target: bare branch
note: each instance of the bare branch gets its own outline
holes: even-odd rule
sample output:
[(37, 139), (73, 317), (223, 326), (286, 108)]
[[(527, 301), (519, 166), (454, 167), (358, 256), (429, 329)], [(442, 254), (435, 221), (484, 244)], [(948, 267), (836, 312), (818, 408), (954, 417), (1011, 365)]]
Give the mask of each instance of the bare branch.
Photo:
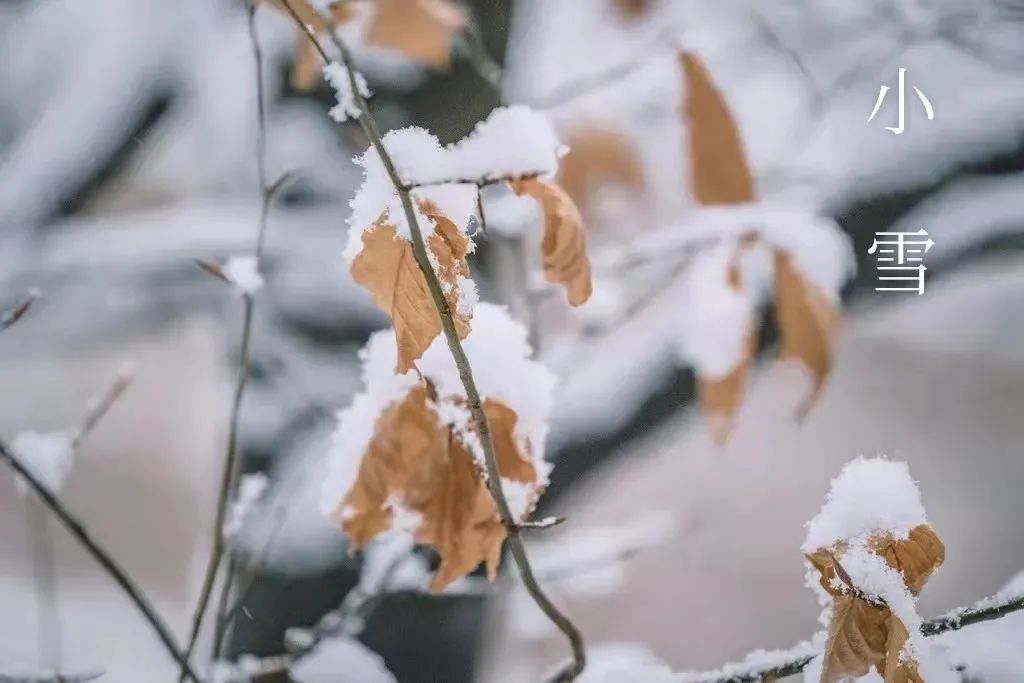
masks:
[(138, 609), (155, 632), (166, 650), (180, 665), (185, 677), (196, 683), (202, 683), (200, 678), (193, 672), (186, 658), (182, 655), (169, 627), (165, 624), (142, 591), (114, 559), (88, 532), (81, 523), (63, 504), (9, 449), (4, 442), (0, 440), (0, 458), (25, 481), (68, 531), (93, 557), (112, 578)]

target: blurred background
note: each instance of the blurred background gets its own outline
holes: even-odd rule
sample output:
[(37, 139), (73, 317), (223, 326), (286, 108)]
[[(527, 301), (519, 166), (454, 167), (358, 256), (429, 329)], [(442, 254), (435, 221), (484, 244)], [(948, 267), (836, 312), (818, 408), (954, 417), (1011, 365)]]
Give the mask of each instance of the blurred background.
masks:
[[(833, 372), (818, 404), (802, 422), (792, 416), (808, 382), (799, 369), (770, 361), (776, 333), (769, 321), (761, 331), (762, 354), (728, 444), (716, 447), (694, 402), (694, 375), (676, 348), (687, 319), (686, 270), (652, 267), (596, 272), (594, 299), (577, 312), (530, 283), (534, 233), (501, 229), (505, 197), (494, 195), (494, 238), (481, 241), (471, 263), (484, 300), (503, 303), (529, 324), (539, 356), (560, 377), (548, 453), (556, 467), (540, 513), (565, 515), (568, 522), (529, 541), (555, 598), (578, 622), (599, 656), (656, 656), (677, 668), (708, 668), (758, 647), (786, 647), (815, 631), (818, 609), (804, 582), (800, 542), (833, 477), (847, 459), (880, 453), (910, 462), (932, 524), (946, 543), (948, 560), (921, 596), (926, 616), (994, 593), (1024, 567), (1021, 504), (1024, 370), (1024, 1), (656, 0), (482, 0), (465, 5), (483, 44), (505, 70), (498, 92), (463, 57), (468, 39), (456, 35), (448, 69), (426, 69), (396, 51), (361, 43), (358, 24), (349, 27), (358, 63), (375, 93), (370, 103), (383, 129), (416, 124), (455, 142), (501, 102), (530, 104), (547, 112), (570, 148), (560, 179), (584, 210), (591, 254), (608, 256), (669, 225), (683, 230), (694, 203), (688, 190), (679, 46), (700, 54), (734, 112), (762, 197), (797, 202), (835, 220), (849, 240), (855, 271), (843, 288), (843, 319)], [(210, 543), (243, 312), (239, 298), (193, 263), (252, 251), (258, 223), (256, 82), (245, 5), (237, 0), (6, 0), (0, 3), (0, 305), (13, 304), (34, 287), (44, 295), (25, 318), (0, 336), (0, 434), (64, 428), (80, 421), (88, 401), (130, 360), (135, 380), (78, 452), (63, 498), (133, 574), (184, 640)], [(265, 59), (268, 175), (290, 174), (270, 217), (263, 288), (257, 298), (249, 390), (241, 410), (244, 471), (268, 473), (270, 488), (233, 542), (248, 556), (262, 558), (227, 647), (230, 655), (281, 653), (285, 628), (312, 624), (355, 586), (362, 559), (318, 513), (319, 486), (334, 416), (361, 386), (357, 350), (386, 320), (351, 280), (343, 259), (350, 199), (362, 176), (351, 160), (367, 144), (356, 125), (337, 125), (325, 114), (335, 98), (326, 84), (301, 93), (290, 80), (297, 35), (288, 17), (266, 6), (255, 15)], [(0, 483), (0, 676), (57, 660), (63, 671), (102, 670), (109, 681), (169, 680), (175, 670), (137, 615), (88, 556), (4, 475)], [(435, 596), (406, 592), (383, 599), (360, 637), (401, 681), (536, 681), (566, 654), (564, 642), (517, 588), (511, 572), (490, 589)], [(933, 238), (924, 295), (875, 291), (878, 273), (867, 251), (878, 231), (924, 229)], [(907, 69), (906, 131), (894, 136), (896, 87), (899, 68)], [(893, 89), (876, 119), (866, 122), (882, 85)], [(910, 86), (925, 92), (936, 114), (929, 120)]]

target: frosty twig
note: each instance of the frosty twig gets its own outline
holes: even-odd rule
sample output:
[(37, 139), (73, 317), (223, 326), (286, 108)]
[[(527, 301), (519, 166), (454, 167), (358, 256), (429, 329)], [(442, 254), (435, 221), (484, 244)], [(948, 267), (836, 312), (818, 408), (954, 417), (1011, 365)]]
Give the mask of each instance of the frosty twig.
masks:
[[(243, 318), (237, 376), (231, 411), (224, 463), (213, 530), (213, 542), (199, 598), (192, 620), (192, 625), (185, 657), (190, 658), (195, 648), (225, 549), (223, 529), (227, 510), (238, 476), (239, 467), (238, 446), (240, 411), (248, 381), (254, 311), (254, 293), (243, 290)], [(269, 184), (266, 167), (266, 120), (263, 78), (263, 58), (255, 28), (255, 4), (248, 2), (248, 25), (255, 65), (258, 127), (257, 140), (257, 172), (262, 199), (255, 253), (256, 271), (262, 263), (270, 208), (275, 195), (288, 177), (284, 176)], [(226, 624), (225, 614), (233, 583), (235, 563), (231, 560), (218, 605), (213, 651), (216, 657), (222, 645)]]

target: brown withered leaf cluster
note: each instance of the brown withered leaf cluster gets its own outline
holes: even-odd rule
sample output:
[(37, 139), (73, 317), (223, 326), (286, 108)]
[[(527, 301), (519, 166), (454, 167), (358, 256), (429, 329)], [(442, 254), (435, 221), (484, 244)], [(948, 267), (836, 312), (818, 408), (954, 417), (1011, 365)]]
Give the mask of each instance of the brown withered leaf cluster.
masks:
[[(363, 248), (351, 265), (351, 273), (354, 280), (369, 290), (375, 302), (392, 320), (398, 351), (396, 371), (401, 374), (409, 371), (442, 330), (441, 320), (423, 273), (416, 261), (412, 243), (398, 235), (395, 227), (382, 216), (373, 226), (362, 234)], [(441, 285), (459, 337), (464, 339), (470, 331), (470, 314), (460, 314), (457, 306), (462, 278), (469, 278), (469, 267), (466, 258), (470, 244), (468, 238), (430, 203), (420, 203), (420, 209), (436, 228), (428, 234), (425, 243), (435, 259), (434, 269)]]
[[(690, 160), (691, 191), (700, 205), (723, 205), (748, 203), (756, 200), (757, 192), (739, 130), (724, 98), (702, 61), (694, 54), (683, 52), (680, 57), (685, 83), (685, 99), (683, 107), (687, 121), (686, 154)], [(778, 248), (774, 248), (776, 321), (780, 337), (780, 358), (800, 360), (812, 375), (813, 389), (797, 410), (798, 416), (802, 416), (812, 407), (831, 368), (833, 344), (839, 316), (831, 302), (793, 266), (790, 255)], [(720, 380), (698, 379), (698, 385), (704, 410), (714, 416), (717, 423), (728, 425), (742, 401), (746, 375), (756, 349), (752, 328), (747, 353), (733, 373)], [(737, 245), (738, 252), (757, 242), (756, 226), (751, 226), (753, 233)], [(716, 440), (724, 441), (728, 434), (728, 428), (715, 432)], [(734, 280), (742, 287), (739, 277)]]
[(529, 195), (541, 204), (544, 216), (544, 232), (541, 246), (543, 271), (547, 282), (562, 284), (565, 288), (568, 301), (572, 306), (580, 306), (588, 300), (592, 292), (591, 267), (586, 248), (586, 234), (582, 217), (575, 203), (561, 187), (547, 180), (530, 178), (511, 181), (511, 186), (518, 195)]
[[(870, 601), (844, 584), (850, 579), (840, 565), (847, 545), (840, 543), (830, 548), (818, 549), (806, 557), (820, 574), (820, 584), (833, 598), (833, 615), (823, 656), (821, 683), (832, 683), (865, 675), (874, 666), (886, 683), (924, 683), (913, 660), (901, 655), (909, 637), (907, 628), (884, 603)], [(900, 573), (908, 590), (916, 597), (930, 576), (944, 561), (944, 546), (930, 526), (922, 524), (914, 528), (906, 539), (896, 540), (886, 537), (874, 537), (868, 544), (869, 550), (879, 556), (886, 564)]]
[[(453, 37), (464, 27), (467, 18), (463, 10), (448, 0), (373, 0), (372, 14), (366, 39), (370, 44), (399, 50), (412, 60), (430, 68), (448, 68), (450, 60), (450, 44)], [(355, 0), (337, 0), (328, 5), (329, 12), (326, 16), (321, 14), (306, 0), (286, 0), (303, 24), (311, 27), (316, 35), (323, 35), (352, 20), (356, 16)], [(297, 29), (297, 39), (291, 76), (291, 84), (297, 91), (311, 92), (319, 83), (321, 71), (321, 57), (303, 29)], [(290, 15), (284, 0), (255, 0), (274, 7), (281, 12)]]
[[(360, 466), (356, 481), (341, 503), (335, 516), (356, 550), (391, 527), (397, 506), (405, 513), (418, 513), (421, 521), (414, 534), (415, 542), (434, 546), (441, 561), (430, 588), (437, 591), (474, 570), (482, 562), (486, 563), (488, 577), (493, 579), (497, 572), (501, 549), (506, 533), (489, 492), (467, 447), (450, 427), (441, 424), (431, 399), (432, 387), (422, 383), (386, 409), (377, 420), (374, 433)], [(506, 404), (488, 399), (484, 406), (492, 434), (499, 470), (503, 478), (526, 484), (537, 484), (537, 473), (530, 459), (530, 445), (516, 440), (515, 428), (518, 417)]]
[(367, 37), (370, 44), (397, 49), (414, 61), (430, 68), (448, 68), (450, 61), (450, 45), (452, 38), (466, 25), (467, 17), (461, 8), (448, 0), (375, 0), (374, 13)]

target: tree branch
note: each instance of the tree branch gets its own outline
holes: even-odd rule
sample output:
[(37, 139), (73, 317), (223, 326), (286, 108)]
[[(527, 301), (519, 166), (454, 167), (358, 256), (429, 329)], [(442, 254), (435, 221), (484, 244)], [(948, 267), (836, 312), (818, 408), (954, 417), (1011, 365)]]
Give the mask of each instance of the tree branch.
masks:
[(106, 550), (90, 535), (84, 527), (52, 492), (12, 453), (4, 442), (0, 440), (0, 458), (25, 481), (68, 531), (93, 557), (112, 578), (139, 610), (155, 632), (166, 650), (180, 666), (186, 678), (196, 683), (202, 683), (178, 648), (170, 629), (163, 621), (142, 591)]
[[(553, 681), (572, 681), (584, 670), (586, 658), (582, 635), (574, 623), (553, 604), (536, 580), (513, 516), (501, 486), (501, 477), (492, 441), (490, 428), (474, 378), (471, 366), (458, 335), (449, 306), (433, 268), (418, 224), (409, 188), (401, 177), (383, 143), (379, 131), (365, 98), (361, 95), (350, 53), (344, 42), (332, 31), (330, 36), (339, 53), (347, 74), (353, 98), (360, 112), (358, 121), (378, 155), (400, 199), (409, 226), (415, 260), (423, 274), (439, 317), (444, 334), (464, 388), (470, 410), (477, 428), (484, 453), (487, 485), (503, 525), (507, 531), (509, 548), (526, 590), (545, 614), (568, 637), (574, 658), (555, 675)], [(289, 0), (282, 0), (288, 12), (313, 42), (321, 56), (327, 61), (327, 56), (312, 30), (299, 19)]]
[[(192, 626), (185, 654), (186, 660), (190, 659), (195, 648), (225, 550), (223, 530), (227, 509), (235, 488), (239, 471), (238, 442), (241, 407), (248, 381), (254, 311), (254, 299), (251, 293), (243, 292), (243, 318), (237, 375), (230, 417), (224, 464), (218, 496), (213, 532), (213, 542), (198, 601), (192, 620)], [(288, 176), (283, 176), (272, 184), (268, 184), (266, 165), (266, 119), (263, 71), (263, 58), (255, 26), (255, 2), (247, 0), (248, 26), (254, 59), (257, 88), (257, 162), (258, 180), (262, 198), (255, 254), (257, 272), (262, 266), (269, 213), (274, 196)], [(229, 565), (218, 606), (213, 651), (214, 657), (218, 656), (222, 645), (226, 622), (225, 615), (236, 568), (233, 559)], [(178, 683), (184, 679), (183, 670)]]

